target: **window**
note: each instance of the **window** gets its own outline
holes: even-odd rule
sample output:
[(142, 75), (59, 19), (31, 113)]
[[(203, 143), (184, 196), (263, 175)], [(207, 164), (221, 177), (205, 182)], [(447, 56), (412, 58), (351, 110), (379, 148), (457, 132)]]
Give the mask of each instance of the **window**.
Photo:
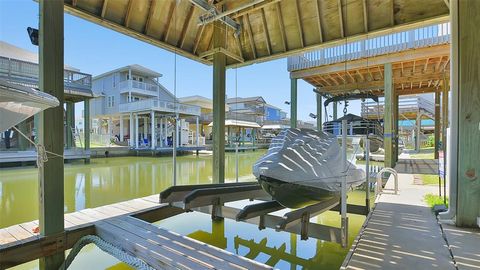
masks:
[(114, 96), (108, 96), (107, 99), (107, 108), (112, 108), (116, 105), (115, 104)]

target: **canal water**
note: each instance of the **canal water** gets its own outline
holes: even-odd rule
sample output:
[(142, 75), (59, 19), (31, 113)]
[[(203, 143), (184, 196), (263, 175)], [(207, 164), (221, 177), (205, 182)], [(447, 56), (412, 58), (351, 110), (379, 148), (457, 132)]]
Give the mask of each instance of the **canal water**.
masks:
[[(261, 262), (269, 264), (279, 269), (338, 269), (348, 250), (342, 248), (337, 244), (314, 239), (300, 240), (300, 236), (283, 232), (276, 232), (270, 229), (258, 230), (257, 226), (226, 219), (222, 221), (212, 221), (209, 215), (198, 213), (187, 213), (154, 223), (159, 226)], [(119, 157), (115, 158), (92, 159), (89, 165), (78, 162), (65, 165), (65, 203), (64, 208), (66, 213), (156, 194), (172, 185), (172, 157)], [(34, 167), (0, 169), (0, 228), (38, 219), (38, 172)], [(212, 156), (177, 156), (177, 185), (212, 183)], [(129, 269), (129, 267), (93, 246), (89, 245), (85, 247), (75, 260), (70, 269)], [(250, 169), (254, 163), (265, 151), (239, 153), (239, 181), (255, 181)], [(340, 227), (340, 218), (338, 212), (327, 212), (311, 220), (322, 224)], [(235, 166), (236, 158), (234, 153), (226, 153), (226, 183), (235, 181)], [(364, 220), (364, 216), (350, 215), (349, 222), (349, 240), (351, 244)], [(364, 204), (365, 196), (363, 191), (351, 191), (348, 196), (349, 203)], [(14, 269), (38, 269), (38, 260), (17, 267)]]

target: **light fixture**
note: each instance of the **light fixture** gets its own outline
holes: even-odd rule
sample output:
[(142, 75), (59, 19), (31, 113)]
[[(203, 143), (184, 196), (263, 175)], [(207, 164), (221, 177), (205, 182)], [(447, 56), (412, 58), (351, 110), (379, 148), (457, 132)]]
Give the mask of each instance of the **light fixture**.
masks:
[(311, 118), (316, 119), (317, 117), (317, 115), (312, 113), (309, 114), (309, 115)]
[(38, 46), (38, 38), (39, 36), (38, 29), (32, 28), (33, 27), (28, 27), (27, 30), (30, 40), (32, 44)]
[(288, 101), (283, 102), (287, 105), (288, 105), (292, 104)]

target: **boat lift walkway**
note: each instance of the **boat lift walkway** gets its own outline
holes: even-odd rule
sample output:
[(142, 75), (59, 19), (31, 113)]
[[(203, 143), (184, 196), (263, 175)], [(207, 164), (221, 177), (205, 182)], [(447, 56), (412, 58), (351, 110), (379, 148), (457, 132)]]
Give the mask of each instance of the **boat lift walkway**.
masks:
[[(437, 186), (430, 186), (414, 185), (412, 174), (399, 174), (399, 196), (392, 193), (383, 193), (378, 197), (374, 209), (367, 218), (364, 225), (351, 248), (343, 264), (341, 269), (480, 269), (480, 258), (478, 254), (478, 243), (480, 243), (480, 229), (467, 230), (446, 225), (440, 226), (433, 212), (423, 201), (424, 195), (430, 193), (436, 194)], [(387, 183), (387, 188), (394, 185), (392, 176)], [(442, 226), (445, 233), (445, 239), (442, 231)], [(449, 248), (453, 251), (451, 255)]]
[(107, 241), (131, 255), (138, 257), (156, 269), (272, 269), (271, 267), (198, 241), (155, 226), (150, 223), (184, 212), (182, 210), (163, 204), (158, 204), (158, 195), (151, 196), (80, 211), (63, 215), (65, 219), (65, 234), (47, 237), (42, 237), (33, 231), (38, 225), (38, 220), (0, 229), (0, 269), (4, 269), (54, 253), (60, 249), (65, 250), (70, 248), (84, 235), (96, 235)]

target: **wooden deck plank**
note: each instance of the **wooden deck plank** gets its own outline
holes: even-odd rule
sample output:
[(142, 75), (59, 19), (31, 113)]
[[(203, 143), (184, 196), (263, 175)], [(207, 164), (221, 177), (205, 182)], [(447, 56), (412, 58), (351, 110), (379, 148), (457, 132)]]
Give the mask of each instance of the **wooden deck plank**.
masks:
[(147, 229), (158, 236), (167, 237), (172, 240), (189, 246), (200, 252), (204, 252), (226, 261), (229, 261), (239, 266), (244, 267), (248, 269), (266, 269), (264, 265), (248, 259), (242, 257), (236, 256), (222, 249), (215, 247), (211, 246), (207, 244), (191, 238), (163, 229), (139, 219), (131, 217), (128, 218), (128, 222), (135, 225), (140, 228)]
[(25, 240), (33, 236), (33, 232), (30, 232), (25, 229), (19, 225), (15, 225), (13, 226), (7, 227), (6, 230), (18, 241), (22, 243), (23, 243), (27, 242)]
[(175, 236), (172, 232), (165, 231), (161, 234), (156, 233), (156, 227), (154, 225), (148, 224), (141, 226), (137, 226), (135, 223), (128, 222), (135, 218), (129, 217), (112, 219), (105, 221), (125, 229), (148, 241), (157, 245), (165, 246), (174, 250), (195, 261), (201, 261), (209, 265), (214, 266), (215, 269), (253, 269), (251, 268), (243, 267), (229, 261), (237, 256), (231, 254), (227, 254), (228, 260), (211, 255), (212, 247), (207, 245), (208, 249), (207, 252), (202, 252), (191, 246), (193, 241), (187, 238), (181, 239), (184, 241), (177, 241)]
[(0, 246), (1, 244), (3, 248), (8, 246), (13, 243), (17, 241), (15, 237), (14, 237), (4, 228), (2, 229), (0, 229)]
[(141, 258), (151, 266), (157, 269), (182, 269), (186, 270), (197, 269), (213, 269), (213, 267), (200, 264), (201, 263), (190, 261), (185, 257), (165, 247), (153, 244), (137, 236), (131, 232), (124, 230), (105, 221), (97, 222), (95, 227), (97, 235), (110, 243), (127, 251), (133, 255)]

